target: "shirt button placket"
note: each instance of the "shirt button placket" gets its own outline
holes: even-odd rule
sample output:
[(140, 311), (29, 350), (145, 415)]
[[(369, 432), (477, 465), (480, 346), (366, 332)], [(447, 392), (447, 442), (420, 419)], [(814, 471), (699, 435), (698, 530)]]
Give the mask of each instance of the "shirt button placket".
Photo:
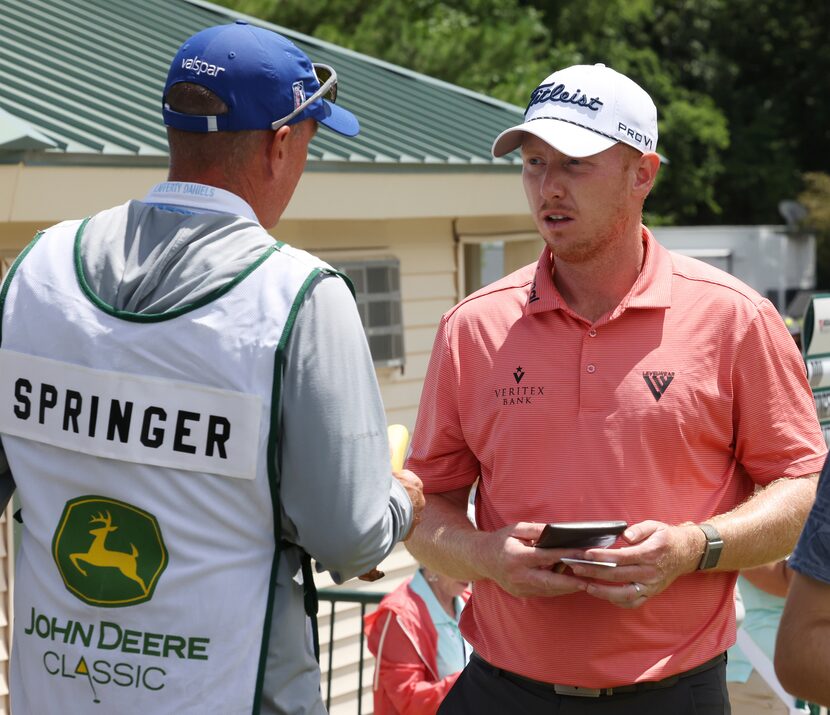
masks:
[[(596, 371), (596, 365), (593, 363), (588, 363), (586, 367), (586, 372), (593, 375)], [(594, 328), (590, 328), (587, 334), (590, 338), (595, 338), (597, 335), (597, 330)]]
[(596, 376), (598, 368), (597, 362), (599, 345), (593, 340), (597, 338), (598, 332), (595, 328), (591, 327), (584, 333), (583, 352), (583, 362), (586, 379), (582, 382), (580, 403), (582, 408), (595, 409), (598, 397), (597, 392), (598, 389)]

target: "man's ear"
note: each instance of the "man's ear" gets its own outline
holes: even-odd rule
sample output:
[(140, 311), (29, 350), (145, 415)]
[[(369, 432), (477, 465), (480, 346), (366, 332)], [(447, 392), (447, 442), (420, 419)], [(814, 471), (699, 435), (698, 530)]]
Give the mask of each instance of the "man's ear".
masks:
[(660, 159), (658, 154), (653, 152), (641, 154), (634, 167), (634, 178), (632, 188), (635, 193), (641, 195), (643, 199), (648, 195), (656, 179), (657, 174), (660, 167)]
[(275, 131), (270, 132), (267, 153), (269, 164), (273, 171), (277, 172), (287, 153), (290, 142), (292, 127), (288, 125), (284, 125)]

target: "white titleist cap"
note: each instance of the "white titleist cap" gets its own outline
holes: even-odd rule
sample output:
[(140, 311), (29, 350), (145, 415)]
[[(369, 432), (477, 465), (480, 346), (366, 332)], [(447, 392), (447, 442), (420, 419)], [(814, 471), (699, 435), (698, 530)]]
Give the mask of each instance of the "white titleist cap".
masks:
[(533, 92), (524, 116), (524, 122), (501, 133), (493, 143), (492, 152), (495, 157), (500, 157), (520, 147), (525, 133), (533, 134), (568, 156), (585, 157), (604, 151), (618, 142), (623, 142), (644, 153), (656, 151), (658, 136), (656, 107), (648, 94), (629, 78), (602, 64), (572, 66), (551, 74)]

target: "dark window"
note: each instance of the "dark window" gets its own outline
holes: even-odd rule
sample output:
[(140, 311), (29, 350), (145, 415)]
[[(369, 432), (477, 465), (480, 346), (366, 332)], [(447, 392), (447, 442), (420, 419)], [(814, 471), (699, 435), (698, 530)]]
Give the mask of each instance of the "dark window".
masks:
[(373, 259), (364, 261), (352, 261), (333, 264), (335, 268), (348, 276), (354, 285), (358, 310), (366, 335), (374, 363), (383, 366), (402, 366), (405, 362), (400, 284), (400, 268), (398, 259)]

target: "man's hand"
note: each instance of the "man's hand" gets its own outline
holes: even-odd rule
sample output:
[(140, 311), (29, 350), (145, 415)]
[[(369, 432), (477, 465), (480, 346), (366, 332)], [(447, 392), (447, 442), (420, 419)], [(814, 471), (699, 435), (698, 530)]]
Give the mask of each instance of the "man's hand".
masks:
[(422, 482), (416, 474), (403, 468), (402, 470), (393, 472), (393, 475), (405, 489), (409, 497), (413, 507), (413, 515), (412, 526), (402, 541), (408, 540), (416, 527), (420, 522), (425, 505), (425, 501)]
[[(409, 497), (413, 507), (413, 513), (412, 526), (402, 541), (408, 540), (415, 528), (420, 521), (425, 504), (425, 500), (423, 492), (423, 486), (419, 477), (411, 471), (402, 469), (403, 470), (393, 472), (393, 476), (398, 480), (405, 489)], [(376, 568), (370, 571), (360, 575), (358, 578), (363, 581), (372, 582), (384, 577), (385, 573)]]
[(526, 523), (522, 522), (490, 533), (481, 554), (482, 572), (510, 594), (519, 597), (546, 596), (558, 596), (586, 590), (587, 581), (553, 570), (562, 556), (569, 556), (577, 553), (572, 549), (551, 549), (537, 548), (532, 545), (541, 534), (545, 524)]
[(645, 521), (626, 528), (623, 537), (630, 545), (615, 549), (587, 549), (582, 558), (600, 561), (612, 561), (618, 564), (616, 568), (611, 568), (579, 564), (570, 566), (576, 576), (614, 583), (591, 583), (587, 587), (588, 594), (625, 608), (637, 608), (664, 590), (680, 576), (695, 571), (704, 548), (705, 537), (696, 525), (671, 526), (657, 521)]

